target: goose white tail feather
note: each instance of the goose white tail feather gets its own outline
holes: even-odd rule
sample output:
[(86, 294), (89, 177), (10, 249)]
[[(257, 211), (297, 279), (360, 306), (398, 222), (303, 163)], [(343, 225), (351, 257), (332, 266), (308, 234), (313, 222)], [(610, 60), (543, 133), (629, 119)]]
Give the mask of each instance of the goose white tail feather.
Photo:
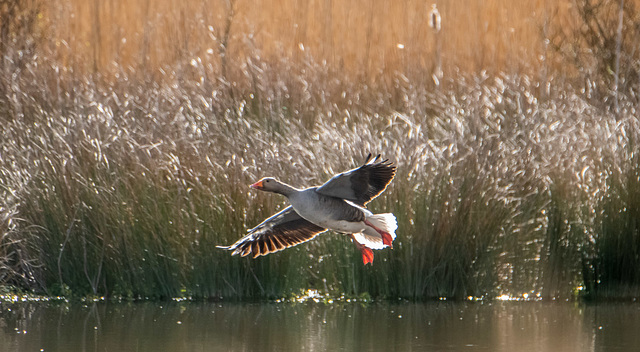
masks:
[(397, 225), (396, 217), (391, 213), (386, 213), (382, 214), (375, 214), (367, 218), (367, 221), (380, 230), (389, 233), (393, 239), (397, 238), (395, 232), (398, 227)]
[(368, 248), (377, 250), (385, 248), (385, 246), (381, 237), (375, 230), (371, 229), (367, 229), (362, 233), (355, 233), (352, 235), (354, 240), (360, 244)]
[[(397, 229), (397, 224), (395, 216), (391, 213), (386, 213), (382, 214), (377, 214), (367, 217), (367, 222), (374, 226), (378, 229), (389, 234), (392, 240), (396, 238), (395, 230)], [(359, 243), (371, 249), (382, 249), (388, 246), (384, 244), (381, 234), (374, 228), (367, 226), (363, 232), (364, 233), (359, 233), (353, 234), (353, 238)]]

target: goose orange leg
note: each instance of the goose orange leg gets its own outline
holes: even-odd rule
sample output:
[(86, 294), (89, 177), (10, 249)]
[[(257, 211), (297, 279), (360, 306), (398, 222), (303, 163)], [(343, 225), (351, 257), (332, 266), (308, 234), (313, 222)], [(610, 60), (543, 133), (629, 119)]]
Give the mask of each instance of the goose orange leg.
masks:
[(364, 265), (373, 263), (374, 255), (373, 251), (369, 248), (368, 248), (356, 241), (353, 235), (350, 235), (351, 238), (353, 242), (359, 250), (361, 250), (362, 254), (363, 262)]

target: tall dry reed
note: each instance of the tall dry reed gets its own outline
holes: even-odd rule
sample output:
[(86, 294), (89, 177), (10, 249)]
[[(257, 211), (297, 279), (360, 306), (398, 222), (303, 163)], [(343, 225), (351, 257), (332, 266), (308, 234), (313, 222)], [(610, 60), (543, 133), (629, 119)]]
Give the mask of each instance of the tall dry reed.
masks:
[[(539, 29), (545, 20), (567, 20), (567, 4), (541, 0), (519, 3), (504, 0), (443, 2), (400, 1), (379, 3), (374, 1), (326, 2), (219, 0), (193, 0), (177, 2), (157, 1), (100, 1), (54, 0), (45, 8), (50, 34), (57, 40), (52, 43), (61, 61), (84, 73), (99, 72), (109, 75), (117, 74), (120, 68), (132, 68), (159, 77), (157, 68), (167, 68), (191, 58), (202, 58), (207, 69), (220, 74), (225, 61), (243, 62), (257, 52), (264, 59), (282, 58), (300, 64), (309, 56), (317, 62), (322, 62), (352, 78), (366, 78), (369, 84), (387, 80), (395, 72), (431, 79), (437, 68), (439, 58), (446, 77), (462, 68), (468, 72), (487, 70), (491, 72), (531, 72), (530, 68), (547, 64), (539, 59), (547, 50)], [(442, 18), (439, 32), (430, 26), (432, 5), (436, 5)]]
[[(22, 74), (2, 103), (9, 114), (3, 115), (1, 181), (3, 196), (2, 281), (54, 294), (91, 294), (157, 298), (185, 295), (200, 297), (281, 297), (312, 287), (339, 293), (408, 298), (485, 296), (532, 291), (542, 296), (571, 296), (579, 285), (596, 294), (621, 285), (630, 293), (637, 293), (635, 246), (626, 245), (638, 240), (634, 216), (638, 179), (634, 159), (638, 129), (631, 102), (621, 122), (564, 87), (553, 87), (553, 99), (538, 101), (536, 83), (523, 76), (460, 77), (449, 92), (435, 92), (399, 77), (396, 87), (371, 94), (366, 87), (354, 87), (307, 63), (302, 70), (292, 65), (287, 75), (274, 76), (266, 63), (253, 63), (268, 69), (245, 73), (256, 77), (244, 92), (207, 87), (198, 80), (184, 79), (165, 84), (99, 84), (88, 79), (73, 82), (74, 90), (58, 95), (50, 94), (49, 82), (56, 77), (50, 67), (36, 66)], [(357, 251), (343, 235), (327, 234), (313, 242), (255, 260), (233, 257), (213, 247), (230, 243), (262, 219), (284, 206), (283, 198), (251, 192), (246, 185), (268, 174), (300, 186), (318, 184), (336, 172), (358, 165), (369, 151), (380, 152), (398, 164), (398, 174), (390, 189), (370, 206), (375, 211), (394, 211), (400, 220), (396, 248), (377, 253), (373, 267), (361, 266)], [(300, 95), (292, 95), (300, 81), (316, 89)]]
[[(245, 55), (235, 55), (231, 31), (226, 45), (213, 51), (213, 60), (193, 52), (188, 31), (175, 31), (164, 39), (176, 45), (174, 61), (166, 62), (153, 57), (156, 20), (144, 20), (139, 44), (132, 45), (142, 54), (130, 54), (137, 64), (122, 59), (104, 59), (110, 50), (93, 47), (91, 61), (75, 55), (72, 41), (40, 42), (39, 52), (10, 47), (6, 57), (25, 57), (19, 65), (6, 65), (0, 74), (0, 283), (52, 294), (164, 298), (179, 296), (234, 299), (284, 297), (312, 287), (327, 293), (420, 299), (439, 297), (494, 297), (502, 294), (550, 297), (638, 295), (637, 201), (640, 197), (637, 163), (638, 145), (637, 101), (630, 95), (621, 97), (615, 112), (554, 74), (494, 73), (446, 74), (437, 86), (429, 70), (414, 62), (403, 61), (416, 75), (390, 64), (376, 79), (353, 79), (341, 66), (308, 53), (274, 59), (248, 38)], [(335, 173), (358, 165), (368, 152), (380, 152), (398, 165), (398, 175), (386, 193), (370, 205), (373, 211), (393, 211), (400, 225), (394, 249), (377, 252), (373, 266), (362, 266), (357, 250), (344, 236), (329, 233), (312, 242), (255, 260), (232, 257), (214, 246), (232, 243), (250, 228), (285, 205), (284, 198), (252, 192), (245, 186), (268, 174), (300, 186), (319, 184)], [(118, 13), (116, 3), (92, 2), (95, 20), (104, 20), (99, 14)], [(240, 14), (246, 11), (240, 2), (229, 1), (225, 10)], [(226, 37), (215, 22), (210, 45)], [(187, 22), (189, 6), (176, 12)], [(103, 24), (93, 34), (102, 44)], [(344, 63), (361, 67), (362, 57)], [(67, 34), (77, 42), (87, 33)], [(384, 52), (377, 48), (368, 52), (372, 57)], [(62, 10), (48, 17), (67, 16)], [(296, 14), (311, 10), (295, 7)]]

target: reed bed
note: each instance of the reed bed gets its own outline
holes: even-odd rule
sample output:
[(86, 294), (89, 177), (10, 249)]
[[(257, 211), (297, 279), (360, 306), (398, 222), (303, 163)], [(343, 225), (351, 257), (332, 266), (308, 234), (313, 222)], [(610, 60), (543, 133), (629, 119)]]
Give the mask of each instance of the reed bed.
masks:
[[(147, 74), (156, 75), (154, 68), (174, 65), (192, 57), (204, 58), (216, 71), (225, 65), (222, 61), (241, 61), (254, 55), (257, 48), (263, 58), (285, 57), (294, 62), (309, 55), (352, 77), (366, 77), (372, 81), (384, 79), (387, 74), (400, 71), (406, 74), (431, 76), (439, 64), (447, 75), (462, 66), (475, 71), (486, 69), (494, 72), (516, 70), (520, 72), (537, 65), (539, 55), (545, 55), (545, 46), (540, 36), (540, 22), (566, 17), (568, 4), (544, 0), (516, 3), (506, 0), (442, 2), (399, 1), (380, 3), (362, 0), (348, 2), (322, 1), (303, 2), (287, 0), (271, 1), (222, 0), (153, 1), (53, 0), (43, 6), (50, 24), (49, 31), (58, 41), (54, 43), (59, 59), (83, 72), (118, 72), (116, 62), (125, 68), (130, 66), (139, 71), (148, 70)], [(432, 5), (436, 5), (442, 19), (437, 32), (431, 24)]]
[[(140, 298), (190, 297), (235, 299), (284, 297), (314, 287), (325, 293), (418, 299), (441, 297), (493, 297), (503, 294), (570, 298), (578, 291), (592, 295), (638, 295), (638, 243), (637, 220), (639, 194), (636, 105), (626, 101), (618, 118), (565, 87), (552, 87), (548, 98), (540, 101), (538, 84), (525, 76), (460, 76), (447, 91), (432, 90), (399, 76), (394, 89), (372, 93), (333, 78), (308, 63), (303, 69), (291, 67), (287, 77), (264, 70), (243, 92), (203, 86), (200, 80), (181, 79), (166, 83), (97, 84), (89, 78), (66, 83), (75, 89), (51, 95), (52, 68), (38, 66), (22, 72), (2, 101), (0, 184), (2, 195), (1, 282), (53, 295), (101, 295)], [(232, 243), (251, 227), (286, 204), (281, 197), (251, 191), (246, 185), (267, 174), (297, 185), (317, 185), (336, 172), (358, 165), (369, 151), (382, 153), (398, 165), (398, 175), (386, 193), (370, 205), (373, 211), (394, 211), (400, 224), (394, 249), (376, 252), (374, 266), (362, 266), (357, 249), (344, 236), (329, 233), (312, 242), (256, 260), (230, 256), (214, 246)], [(304, 82), (327, 94), (325, 101), (287, 82)], [(285, 97), (284, 91), (302, 95)]]
[[(147, 20), (142, 32), (107, 41), (112, 30), (102, 25), (86, 49), (80, 49), (87, 33), (51, 24), (54, 41), (43, 40), (42, 21), (15, 22), (35, 46), (3, 46), (0, 86), (0, 283), (49, 295), (139, 298), (273, 299), (297, 295), (311, 288), (332, 296), (422, 299), (512, 296), (530, 298), (621, 297), (640, 296), (640, 236), (638, 230), (640, 183), (636, 89), (615, 95), (615, 105), (605, 101), (589, 88), (611, 79), (589, 80), (585, 89), (546, 66), (533, 71), (498, 65), (487, 71), (475, 69), (496, 58), (489, 49), (476, 61), (466, 58), (469, 71), (457, 70), (455, 60), (443, 76), (418, 59), (424, 52), (408, 50), (376, 65), (374, 58), (389, 51), (373, 46), (368, 57), (336, 57), (338, 50), (331, 46), (319, 56), (313, 35), (292, 38), (293, 47), (309, 43), (305, 50), (277, 52), (248, 35), (225, 33), (224, 18), (210, 14), (194, 25), (168, 26), (163, 39), (186, 46), (154, 52), (148, 44), (162, 17)], [(398, 165), (397, 177), (385, 193), (369, 205), (374, 212), (394, 211), (400, 224), (393, 250), (377, 251), (373, 266), (363, 266), (358, 251), (345, 236), (328, 232), (311, 242), (259, 259), (232, 257), (214, 246), (232, 243), (254, 225), (286, 205), (283, 198), (250, 190), (247, 185), (266, 175), (300, 186), (320, 184), (333, 174), (359, 165), (369, 152), (381, 153)], [(85, 10), (97, 16), (93, 20), (118, 19), (119, 3), (94, 1), (90, 9), (77, 2), (75, 11), (49, 9), (49, 20), (75, 13), (79, 28), (92, 16), (78, 16)], [(369, 41), (407, 50), (425, 38), (419, 30), (397, 47), (399, 35), (394, 30)], [(207, 51), (198, 30), (213, 32), (214, 52)], [(337, 7), (323, 19), (348, 18), (349, 10)], [(141, 52), (127, 52), (124, 38)], [(22, 18), (39, 18), (39, 12), (28, 12)], [(439, 55), (450, 49), (424, 48)], [(133, 14), (153, 13), (138, 8)]]

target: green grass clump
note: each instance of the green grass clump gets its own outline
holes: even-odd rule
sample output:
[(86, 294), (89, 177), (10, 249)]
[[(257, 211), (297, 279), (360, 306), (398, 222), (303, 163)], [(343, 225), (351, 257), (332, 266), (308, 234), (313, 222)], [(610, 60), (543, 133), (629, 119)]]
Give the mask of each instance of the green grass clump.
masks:
[[(523, 76), (461, 77), (437, 91), (430, 85), (400, 77), (391, 85), (372, 88), (343, 81), (309, 64), (300, 69), (293, 66), (279, 76), (269, 71), (232, 86), (187, 78), (158, 83), (129, 81), (128, 76), (110, 84), (90, 77), (56, 76), (54, 68), (41, 63), (15, 77), (0, 100), (0, 282), (52, 295), (107, 296), (162, 299), (179, 296), (218, 299), (285, 298), (312, 287), (336, 295), (418, 299), (532, 293), (546, 297), (569, 297), (581, 285), (593, 296), (638, 295), (638, 217), (640, 193), (635, 103), (625, 101), (617, 119), (567, 86), (552, 87), (547, 99), (539, 99), (539, 83)], [(329, 176), (360, 164), (367, 152), (379, 152), (399, 165), (397, 176), (387, 191), (369, 206), (376, 212), (395, 212), (399, 225), (394, 250), (377, 251), (373, 267), (362, 265), (359, 251), (344, 236), (330, 233), (304, 245), (258, 259), (232, 257), (214, 246), (232, 243), (260, 221), (286, 205), (282, 197), (248, 190), (247, 185), (264, 176), (275, 176), (297, 186), (320, 184)], [(301, 82), (313, 91), (298, 95)]]

